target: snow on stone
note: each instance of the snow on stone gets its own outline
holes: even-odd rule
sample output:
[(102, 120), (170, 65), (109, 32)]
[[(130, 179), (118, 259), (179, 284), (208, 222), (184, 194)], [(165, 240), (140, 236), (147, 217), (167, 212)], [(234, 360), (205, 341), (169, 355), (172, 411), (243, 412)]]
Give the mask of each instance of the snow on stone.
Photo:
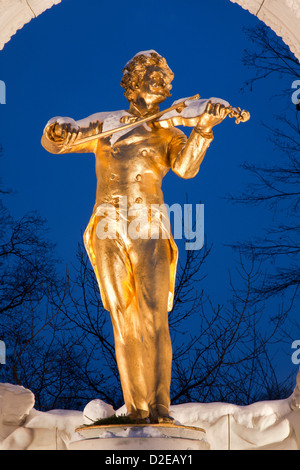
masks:
[[(300, 387), (300, 371), (298, 372), (296, 388), (290, 398), (279, 400), (258, 402), (247, 406), (239, 406), (227, 403), (189, 403), (170, 406), (170, 414), (175, 418), (175, 424), (203, 428), (206, 432), (206, 438), (212, 450), (238, 449), (243, 450), (249, 449), (300, 450)], [(126, 405), (115, 411), (113, 407), (98, 399), (93, 400), (86, 404), (83, 411), (61, 410), (54, 410), (43, 412), (34, 409), (34, 396), (31, 391), (19, 386), (8, 384), (0, 384), (0, 450), (44, 450), (67, 450), (71, 443), (83, 439), (75, 429), (86, 423), (86, 417), (94, 420), (114, 414), (119, 415), (126, 414)], [(119, 437), (152, 437), (157, 438), (159, 430), (155, 428), (139, 429), (126, 428)]]
[(29, 428), (35, 428), (39, 429), (43, 428), (54, 429), (70, 434), (74, 433), (74, 423), (78, 426), (83, 423), (83, 414), (81, 411), (69, 410), (52, 410), (45, 412), (38, 411), (33, 409), (25, 422), (24, 427)]
[(97, 420), (107, 418), (114, 415), (116, 413), (115, 412), (114, 408), (110, 405), (99, 399), (94, 399), (96, 400), (93, 400), (87, 404), (83, 411), (83, 424), (91, 424)]
[(0, 436), (1, 434), (1, 423), (5, 423), (7, 425), (16, 426), (20, 426), (29, 414), (35, 403), (35, 398), (33, 393), (29, 390), (21, 386), (14, 385), (5, 383), (0, 383)]

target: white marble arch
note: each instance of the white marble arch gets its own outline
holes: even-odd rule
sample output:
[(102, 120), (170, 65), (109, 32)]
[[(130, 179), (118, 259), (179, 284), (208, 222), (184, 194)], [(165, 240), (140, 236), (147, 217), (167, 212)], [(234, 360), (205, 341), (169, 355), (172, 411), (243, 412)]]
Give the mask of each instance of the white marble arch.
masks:
[[(279, 36), (280, 36), (300, 62), (300, 0), (227, 0), (237, 4), (256, 16), (269, 27)], [(10, 40), (13, 35), (27, 23), (54, 5), (58, 4), (63, 0), (0, 0), (0, 51), (4, 48), (5, 44)]]
[(254, 15), (272, 29), (286, 43), (300, 62), (300, 0), (229, 0), (238, 4), (243, 8), (247, 10)]
[(59, 4), (62, 0), (0, 0), (0, 51), (4, 48), (5, 44), (8, 43), (13, 35), (26, 24), (54, 5)]

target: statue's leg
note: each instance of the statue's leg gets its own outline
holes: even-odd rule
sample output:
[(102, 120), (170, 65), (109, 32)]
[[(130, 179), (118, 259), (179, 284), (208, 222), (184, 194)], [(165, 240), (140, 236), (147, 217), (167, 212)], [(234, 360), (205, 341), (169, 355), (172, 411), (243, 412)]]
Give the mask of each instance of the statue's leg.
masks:
[(145, 369), (143, 349), (144, 348), (142, 332), (136, 297), (136, 287), (131, 263), (125, 244), (119, 239), (98, 239), (96, 234), (93, 239), (93, 245), (101, 286), (107, 301), (111, 317), (114, 332), (116, 356), (125, 403), (129, 415), (134, 418), (143, 419), (149, 415), (147, 395), (148, 397), (148, 390), (145, 378)]
[(138, 300), (139, 314), (143, 322), (143, 340), (146, 369), (145, 374), (148, 385), (148, 400), (153, 420), (161, 421), (160, 417), (165, 417), (164, 421), (168, 421), (170, 398), (171, 370), (172, 360), (172, 348), (169, 331), (168, 320), (168, 299), (170, 283), (170, 247), (169, 240), (150, 240), (135, 240), (132, 244), (132, 249), (134, 262), (134, 275)]

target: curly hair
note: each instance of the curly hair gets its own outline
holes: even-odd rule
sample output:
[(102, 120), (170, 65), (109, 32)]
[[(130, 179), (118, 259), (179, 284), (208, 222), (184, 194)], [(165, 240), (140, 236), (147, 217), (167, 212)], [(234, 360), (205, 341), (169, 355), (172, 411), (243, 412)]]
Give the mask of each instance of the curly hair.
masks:
[(152, 66), (157, 66), (163, 69), (165, 74), (165, 86), (168, 91), (172, 88), (171, 83), (174, 77), (174, 74), (167, 64), (166, 59), (161, 56), (155, 51), (152, 50), (150, 51), (141, 52), (137, 54), (127, 63), (123, 69), (123, 76), (120, 84), (125, 90), (124, 94), (128, 101), (131, 101), (136, 91), (146, 72), (147, 67)]

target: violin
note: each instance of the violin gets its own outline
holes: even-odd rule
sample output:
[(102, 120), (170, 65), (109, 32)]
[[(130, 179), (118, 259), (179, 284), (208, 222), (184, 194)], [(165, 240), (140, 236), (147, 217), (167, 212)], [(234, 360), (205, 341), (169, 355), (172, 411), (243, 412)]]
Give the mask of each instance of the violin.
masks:
[(209, 102), (214, 103), (218, 103), (224, 106), (226, 111), (226, 117), (235, 118), (235, 123), (245, 122), (250, 119), (250, 114), (249, 112), (238, 107), (234, 108), (226, 101), (216, 98), (204, 99), (200, 100), (200, 94), (195, 94), (197, 95), (180, 100), (174, 102), (172, 106), (153, 115), (140, 119), (133, 116), (124, 116), (121, 118), (121, 122), (127, 121), (127, 123), (119, 127), (96, 134), (79, 139), (74, 142), (70, 145), (71, 147), (95, 140), (107, 137), (119, 132), (135, 127), (141, 124), (150, 123), (150, 122), (157, 128), (166, 128), (180, 126), (185, 126), (194, 127), (197, 125), (199, 118), (205, 111), (206, 107)]

